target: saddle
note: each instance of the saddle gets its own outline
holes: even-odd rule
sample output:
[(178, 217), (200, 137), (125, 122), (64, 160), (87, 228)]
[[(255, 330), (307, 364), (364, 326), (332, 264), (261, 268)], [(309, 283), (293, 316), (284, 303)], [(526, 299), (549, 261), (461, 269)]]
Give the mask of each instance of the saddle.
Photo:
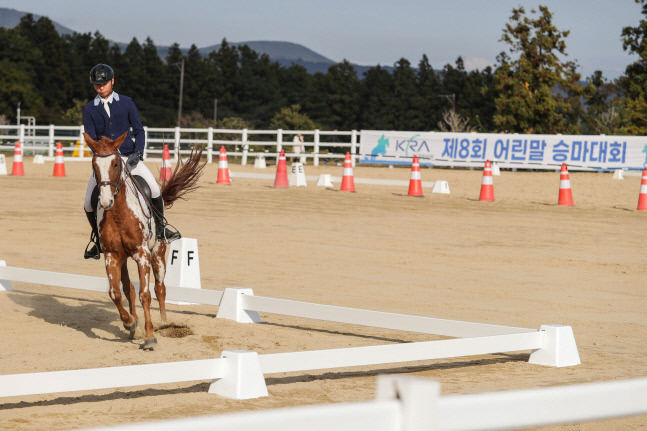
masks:
[[(140, 188), (144, 192), (145, 198), (149, 201), (147, 202), (152, 202), (151, 190), (144, 178), (138, 175), (131, 176), (136, 180)], [(98, 207), (98, 203), (99, 189), (96, 185), (91, 195), (91, 205), (96, 215), (96, 212)]]

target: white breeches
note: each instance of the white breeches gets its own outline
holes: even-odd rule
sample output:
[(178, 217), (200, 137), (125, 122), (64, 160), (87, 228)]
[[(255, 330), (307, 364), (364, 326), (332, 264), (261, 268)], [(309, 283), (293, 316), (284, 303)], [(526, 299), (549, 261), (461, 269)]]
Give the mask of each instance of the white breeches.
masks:
[[(151, 190), (151, 196), (153, 199), (159, 197), (161, 194), (161, 190), (157, 181), (150, 171), (141, 160), (134, 169), (126, 164), (129, 171), (134, 175), (138, 175), (144, 178)], [(93, 212), (93, 209), (91, 205), (91, 197), (93, 189), (97, 184), (94, 172), (88, 181), (84, 203), (85, 212)], [(127, 158), (122, 156), (123, 161), (126, 162)]]

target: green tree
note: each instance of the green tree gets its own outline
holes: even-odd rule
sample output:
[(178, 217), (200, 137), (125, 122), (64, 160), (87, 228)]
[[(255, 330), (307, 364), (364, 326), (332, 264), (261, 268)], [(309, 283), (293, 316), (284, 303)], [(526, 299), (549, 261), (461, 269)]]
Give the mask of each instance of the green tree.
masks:
[(291, 105), (291, 106), (283, 108), (273, 116), (270, 122), (270, 128), (273, 129), (296, 130), (314, 130), (316, 127), (314, 122), (306, 114), (302, 113), (300, 105)]
[(394, 129), (395, 119), (390, 104), (392, 98), (394, 93), (394, 84), (392, 75), (385, 69), (378, 65), (365, 72), (363, 80), (361, 84), (361, 102), (360, 123), (363, 129), (385, 129), (389, 130)]
[(324, 80), (326, 102), (330, 111), (330, 116), (327, 123), (329, 127), (344, 130), (357, 128), (360, 109), (359, 103), (360, 82), (355, 69), (351, 63), (344, 59), (342, 62), (332, 66), (329, 68)]
[(539, 6), (539, 11), (531, 10), (532, 16), (527, 16), (524, 7), (514, 8), (509, 22), (504, 29), (501, 40), (509, 45), (509, 53), (516, 58), (511, 58), (503, 51), (497, 58), (500, 67), (494, 75), (498, 95), (495, 101), (496, 112), (494, 116), (494, 122), (497, 128), (516, 132), (531, 133), (577, 133), (579, 129), (578, 118), (581, 108), (579, 98), (583, 90), (578, 83), (580, 76), (575, 70), (577, 65), (560, 57), (567, 56), (565, 38), (569, 35), (569, 31), (561, 31), (555, 27), (552, 21), (553, 16), (546, 6)]
[(643, 16), (637, 27), (625, 27), (622, 31), (623, 49), (638, 57), (636, 61), (626, 67), (625, 74), (619, 78), (619, 84), (624, 93), (623, 106), (626, 110), (627, 117), (621, 128), (622, 132), (631, 135), (643, 135), (647, 134), (647, 39), (647, 0), (635, 0), (637, 4), (642, 4), (641, 12)]
[(419, 130), (423, 127), (422, 119), (417, 108), (416, 102), (418, 98), (418, 94), (416, 86), (416, 76), (409, 61), (402, 57), (398, 62), (395, 63), (392, 75), (393, 81), (393, 96), (389, 103), (394, 119), (394, 125), (396, 130)]
[(418, 104), (421, 117), (420, 120), (421, 125), (417, 130), (434, 130), (437, 123), (441, 120), (442, 107), (446, 107), (446, 101), (441, 98), (441, 87), (442, 83), (439, 76), (430, 64), (427, 56), (423, 55), (418, 65), (418, 69), (416, 78), (417, 82), (417, 89), (419, 96), (419, 100)]

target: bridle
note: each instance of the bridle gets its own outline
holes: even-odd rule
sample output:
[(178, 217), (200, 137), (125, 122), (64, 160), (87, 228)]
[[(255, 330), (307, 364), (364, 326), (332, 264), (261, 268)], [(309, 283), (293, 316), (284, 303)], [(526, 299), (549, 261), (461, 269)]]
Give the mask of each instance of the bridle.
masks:
[(97, 157), (108, 157), (116, 155), (119, 162), (118, 182), (117, 183), (110, 181), (104, 181), (98, 182), (98, 187), (105, 186), (111, 186), (115, 188), (115, 190), (112, 195), (115, 196), (119, 193), (121, 186), (124, 182), (123, 177), (122, 179), (123, 165), (124, 161), (122, 159), (119, 152), (115, 150), (115, 152), (103, 154), (99, 154), (95, 153), (94, 156)]

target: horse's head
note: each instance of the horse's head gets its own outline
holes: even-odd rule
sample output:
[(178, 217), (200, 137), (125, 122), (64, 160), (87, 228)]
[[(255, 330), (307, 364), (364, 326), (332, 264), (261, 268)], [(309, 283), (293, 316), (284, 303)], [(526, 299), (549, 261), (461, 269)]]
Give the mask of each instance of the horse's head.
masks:
[(99, 203), (104, 210), (109, 210), (114, 204), (114, 197), (118, 192), (121, 184), (122, 164), (118, 149), (123, 142), (128, 131), (115, 140), (111, 140), (106, 137), (102, 137), (99, 141), (95, 141), (88, 135), (84, 133), (85, 141), (93, 152), (92, 165), (99, 188)]

